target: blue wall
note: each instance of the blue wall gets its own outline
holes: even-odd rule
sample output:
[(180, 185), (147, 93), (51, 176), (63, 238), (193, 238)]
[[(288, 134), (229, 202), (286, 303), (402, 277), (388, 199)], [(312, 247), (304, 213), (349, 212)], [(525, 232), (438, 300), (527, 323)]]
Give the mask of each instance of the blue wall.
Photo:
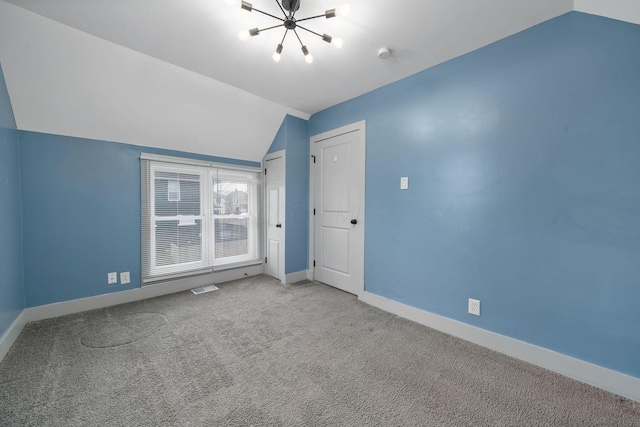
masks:
[(286, 217), (287, 221), (285, 270), (286, 274), (308, 270), (308, 229), (309, 207), (309, 161), (310, 157), (309, 146), (309, 139), (307, 131), (308, 121), (287, 115), (288, 120), (286, 180)]
[(20, 158), (18, 136), (18, 131), (0, 127), (0, 267), (0, 337), (5, 333), (24, 308), (23, 272), (22, 257), (22, 220), (20, 190)]
[[(24, 249), (25, 295), (27, 307), (86, 297), (140, 287), (141, 283), (141, 262), (140, 153), (145, 152), (256, 166), (260, 163), (233, 160), (123, 144), (30, 132), (20, 132), (22, 187), (24, 230)], [(127, 285), (107, 285), (107, 272), (131, 271), (131, 283)]]
[(5, 333), (24, 308), (23, 270), (22, 259), (22, 219), (20, 189), (20, 158), (18, 132), (15, 128), (15, 122), (5, 83), (3, 72), (0, 65), (0, 337)]
[[(640, 63), (640, 26), (573, 12), (312, 116), (309, 123), (310, 136), (361, 120), (367, 120), (365, 282), (366, 290), (416, 307), (569, 355), (640, 378), (640, 309)], [(482, 317), (467, 315), (467, 298), (481, 299)], [(409, 176), (410, 190), (399, 191), (400, 176)]]
[(308, 121), (288, 115), (287, 114), (268, 152), (270, 153), (286, 149), (286, 204), (285, 223), (286, 229), (285, 246), (286, 250), (285, 259), (285, 274), (289, 274), (308, 270), (308, 242), (309, 194), (309, 164), (310, 154), (309, 150)]

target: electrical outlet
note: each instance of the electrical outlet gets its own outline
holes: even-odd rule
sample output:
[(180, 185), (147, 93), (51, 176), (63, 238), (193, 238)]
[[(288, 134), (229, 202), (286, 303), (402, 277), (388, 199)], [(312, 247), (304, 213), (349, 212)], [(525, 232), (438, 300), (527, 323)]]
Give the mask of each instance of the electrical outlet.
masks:
[(468, 313), (473, 315), (480, 316), (480, 301), (478, 300), (473, 299), (469, 298), (468, 303)]
[(112, 272), (108, 273), (108, 284), (116, 284), (117, 282), (117, 272)]
[(121, 272), (120, 275), (120, 281), (122, 285), (130, 283), (130, 272)]

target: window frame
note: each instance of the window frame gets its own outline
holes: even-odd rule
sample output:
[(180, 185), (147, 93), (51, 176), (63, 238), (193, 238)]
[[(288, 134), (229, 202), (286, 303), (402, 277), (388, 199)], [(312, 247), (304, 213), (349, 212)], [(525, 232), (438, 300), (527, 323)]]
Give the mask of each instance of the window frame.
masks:
[[(261, 231), (259, 227), (258, 221), (260, 206), (259, 200), (260, 186), (256, 184), (252, 184), (249, 179), (247, 182), (247, 214), (215, 214), (213, 191), (210, 203), (213, 231), (213, 247), (211, 253), (213, 267), (223, 267), (252, 261), (261, 258), (259, 242), (259, 234)], [(241, 255), (218, 258), (216, 256), (216, 246), (215, 237), (216, 229), (215, 224), (217, 219), (247, 219), (247, 254)], [(216, 177), (214, 177), (214, 171), (211, 171), (212, 190), (215, 187)]]
[[(249, 166), (212, 162), (146, 153), (141, 153), (142, 192), (141, 197), (142, 213), (142, 265), (143, 285), (151, 284), (171, 279), (241, 267), (263, 264), (262, 251), (262, 166)], [(182, 263), (184, 268), (175, 267), (181, 264), (173, 264), (166, 266), (157, 266), (156, 239), (155, 227), (159, 220), (174, 221), (185, 220), (201, 220), (201, 260), (192, 262)], [(156, 172), (180, 173), (200, 176), (200, 215), (157, 216), (155, 211), (156, 205)], [(255, 174), (255, 178), (247, 175), (247, 214), (214, 214), (214, 189), (220, 172), (224, 176), (224, 171), (241, 176), (247, 173)], [(217, 219), (247, 219), (247, 254), (216, 258), (216, 223)]]
[[(185, 271), (201, 270), (208, 268), (210, 264), (209, 255), (209, 242), (205, 237), (209, 232), (210, 225), (206, 217), (206, 213), (202, 208), (207, 205), (207, 193), (205, 190), (205, 181), (209, 175), (205, 169), (194, 166), (187, 167), (179, 165), (151, 162), (149, 166), (150, 175), (149, 202), (149, 219), (151, 230), (149, 230), (150, 242), (150, 276), (163, 276), (171, 274), (179, 274)], [(199, 220), (201, 221), (201, 261), (172, 264), (165, 266), (157, 266), (156, 235), (155, 231), (158, 221), (162, 221)], [(156, 205), (155, 191), (156, 189), (156, 172), (163, 172), (194, 175), (198, 175), (200, 179), (199, 183), (200, 201), (200, 215), (192, 215), (158, 216), (155, 211)], [(185, 268), (175, 267), (182, 264)]]

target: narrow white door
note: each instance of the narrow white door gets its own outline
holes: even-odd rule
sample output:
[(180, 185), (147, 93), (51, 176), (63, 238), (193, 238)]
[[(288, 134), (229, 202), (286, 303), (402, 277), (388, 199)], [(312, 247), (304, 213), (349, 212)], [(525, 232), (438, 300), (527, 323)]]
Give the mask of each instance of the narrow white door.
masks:
[(315, 157), (314, 172), (314, 198), (315, 202), (314, 229), (314, 279), (350, 293), (360, 294), (364, 289), (364, 215), (365, 152), (364, 129), (358, 127), (357, 130), (313, 142), (313, 153)]
[(266, 258), (267, 274), (282, 281), (284, 277), (284, 215), (285, 211), (284, 196), (284, 189), (285, 185), (284, 174), (284, 162), (282, 156), (265, 160), (266, 202), (266, 213), (267, 218), (266, 225), (266, 251), (267, 253)]

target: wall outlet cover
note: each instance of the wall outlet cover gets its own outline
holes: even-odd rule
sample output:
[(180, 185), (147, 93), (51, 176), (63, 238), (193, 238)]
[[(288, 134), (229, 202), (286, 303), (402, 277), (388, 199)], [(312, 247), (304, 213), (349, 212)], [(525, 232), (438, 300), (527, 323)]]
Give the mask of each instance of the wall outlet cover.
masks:
[(130, 272), (121, 272), (120, 275), (120, 279), (122, 285), (130, 283)]
[(478, 300), (469, 298), (468, 303), (468, 313), (473, 315), (480, 316), (480, 301)]

